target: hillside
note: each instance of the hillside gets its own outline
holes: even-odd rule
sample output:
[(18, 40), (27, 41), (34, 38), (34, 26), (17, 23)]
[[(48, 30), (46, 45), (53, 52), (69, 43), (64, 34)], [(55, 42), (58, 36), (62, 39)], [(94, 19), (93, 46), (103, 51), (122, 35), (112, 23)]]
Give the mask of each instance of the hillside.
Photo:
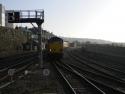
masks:
[(98, 39), (94, 39), (84, 38), (74, 38), (62, 37), (64, 40), (65, 41), (74, 42), (72, 41), (84, 42), (82, 43), (87, 42), (88, 42), (88, 41), (92, 43), (103, 44), (110, 44), (114, 42)]

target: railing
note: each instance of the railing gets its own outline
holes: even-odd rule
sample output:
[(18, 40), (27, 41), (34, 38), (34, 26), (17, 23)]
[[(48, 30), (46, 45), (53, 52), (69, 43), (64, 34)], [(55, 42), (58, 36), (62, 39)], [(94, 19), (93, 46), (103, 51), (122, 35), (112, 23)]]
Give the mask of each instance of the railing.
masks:
[(39, 23), (43, 23), (44, 21), (44, 10), (40, 9), (38, 10), (7, 10), (6, 14), (7, 12), (8, 14), (8, 22), (11, 23), (30, 23), (34, 22)]
[(9, 13), (19, 12), (20, 16), (20, 18), (37, 18), (44, 19), (44, 10), (40, 9), (36, 10), (7, 10), (8, 14)]
[(42, 10), (21, 10), (20, 13), (20, 18), (35, 18), (44, 19), (44, 11)]

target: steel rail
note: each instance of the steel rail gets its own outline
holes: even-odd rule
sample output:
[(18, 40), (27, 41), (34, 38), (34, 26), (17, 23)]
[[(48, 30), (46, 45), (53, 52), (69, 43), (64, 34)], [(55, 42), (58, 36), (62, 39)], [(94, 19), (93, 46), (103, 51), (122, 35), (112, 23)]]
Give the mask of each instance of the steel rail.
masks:
[[(113, 74), (109, 73), (110, 71), (109, 72), (105, 72), (108, 71), (108, 68), (105, 69), (105, 67), (102, 66), (99, 66), (98, 67), (96, 66), (97, 64), (92, 62), (91, 64), (90, 63), (88, 63), (90, 60), (85, 60), (79, 57), (80, 57), (75, 55), (74, 54), (72, 55), (71, 53), (70, 56), (73, 57), (74, 59), (81, 63), (86, 65), (86, 66), (90, 67), (92, 69), (96, 70), (97, 71), (103, 74), (102, 75), (109, 77), (110, 79), (114, 79), (122, 83), (125, 83), (125, 80), (118, 77), (118, 75), (120, 75), (120, 74), (125, 75), (125, 74), (122, 73), (120, 71), (119, 74), (117, 73), (117, 75), (113, 75)], [(103, 70), (102, 72), (101, 70)], [(115, 74), (115, 71), (114, 74)], [(100, 70), (100, 69), (102, 69)], [(113, 72), (113, 70), (112, 71)], [(93, 63), (93, 64), (92, 63)], [(94, 65), (95, 64), (95, 65)], [(107, 69), (107, 70), (106, 70)], [(111, 69), (110, 69), (111, 70)], [(118, 72), (118, 71), (117, 71)]]
[[(77, 72), (77, 71), (71, 68), (70, 66), (67, 65), (64, 65), (65, 64), (59, 61), (57, 64), (59, 66), (65, 69), (64, 70), (66, 70), (72, 73), (73, 75), (76, 75), (79, 78), (80, 81), (84, 81), (85, 83), (89, 85), (89, 89), (91, 89), (91, 92), (93, 91), (93, 92), (96, 92), (96, 93), (94, 93), (94, 94), (107, 94), (104, 92), (102, 90), (92, 83), (91, 81), (90, 81), (86, 78), (84, 76)], [(72, 87), (73, 88), (73, 87)], [(90, 91), (89, 92), (90, 92)], [(92, 93), (93, 94), (93, 93)]]
[(93, 83), (83, 75), (72, 67), (67, 64), (66, 64), (61, 61), (60, 61), (62, 65), (63, 63), (63, 65), (65, 68), (66, 69), (71, 72), (80, 77), (80, 79), (81, 79), (87, 82), (90, 86), (96, 90), (97, 90), (97, 92), (102, 94), (106, 94), (106, 93)]
[[(115, 63), (113, 64), (111, 65), (113, 66), (107, 65), (103, 65), (101, 66), (106, 66), (108, 68), (112, 69), (112, 70), (120, 72), (125, 74), (125, 72), (121, 71), (121, 67), (120, 69), (121, 65), (121, 64), (125, 64), (124, 63), (125, 59), (123, 57), (121, 58), (118, 57), (120, 56), (115, 56), (115, 57), (107, 54), (99, 53), (94, 52), (94, 53), (92, 51), (93, 56), (95, 54), (96, 55), (98, 56), (94, 56), (94, 57), (98, 57), (99, 56), (100, 59), (100, 55), (102, 59), (102, 60), (106, 60), (102, 58), (105, 57), (103, 58), (107, 57), (105, 58), (110, 57), (112, 57), (107, 61), (108, 60), (104, 61), (101, 61), (97, 59), (99, 58), (94, 58), (89, 54), (88, 53), (85, 57), (84, 55), (84, 58), (89, 58), (91, 60), (93, 60), (97, 62), (97, 61), (100, 62), (104, 62), (105, 63), (106, 62), (110, 62), (108, 61)], [(120, 64), (120, 63), (117, 62), (116, 64), (115, 62), (116, 58), (121, 60), (122, 59), (123, 60), (124, 59), (123, 63)], [(84, 53), (80, 53), (82, 52), (78, 50), (77, 52), (82, 55)], [(87, 52), (90, 53), (92, 52)], [(85, 53), (86, 53), (86, 52), (85, 51)], [(87, 56), (88, 57), (86, 57), (86, 56)], [(99, 63), (99, 65), (100, 65), (100, 64)], [(123, 65), (123, 66), (124, 66), (125, 65)], [(103, 63), (102, 63), (102, 64), (103, 64)]]
[[(125, 85), (123, 81), (123, 83), (119, 81), (117, 81), (114, 83), (111, 83), (113, 80), (113, 77), (111, 81), (111, 79), (109, 76), (110, 80), (110, 82), (111, 84), (107, 84), (104, 82), (103, 82), (97, 78), (101, 77), (101, 79), (104, 79), (104, 78), (108, 80), (109, 80), (109, 79), (104, 76), (95, 74), (95, 73), (87, 71), (88, 70), (80, 69), (85, 73), (87, 73), (86, 77), (94, 81), (96, 81), (96, 82), (101, 84), (112, 89), (117, 91), (121, 93), (125, 93), (125, 90), (124, 89)], [(91, 77), (93, 76), (89, 76), (92, 75), (93, 75), (94, 78), (96, 78), (96, 80)], [(76, 57), (73, 57), (73, 59), (76, 59)], [(79, 66), (75, 66), (73, 67), (77, 67)], [(120, 83), (121, 84), (116, 84), (118, 83)], [(113, 84), (113, 86), (110, 85)], [(80, 61), (82, 62), (81, 59)], [(90, 75), (88, 76), (89, 73)], [(107, 80), (105, 80), (105, 81), (106, 81)], [(115, 80), (114, 79), (114, 81), (115, 81)], [(114, 85), (115, 85), (115, 86), (114, 87)], [(124, 87), (123, 86), (124, 84)], [(117, 82), (117, 83), (116, 83), (116, 82)]]
[[(7, 79), (8, 79), (9, 75), (8, 74), (8, 70), (14, 68), (12, 69), (17, 69), (15, 70), (15, 74), (16, 74), (24, 70), (33, 63), (26, 63), (34, 60), (36, 60), (34, 59), (38, 56), (36, 54), (34, 57), (26, 58), (24, 59), (23, 57), (23, 61), (20, 57), (20, 62), (16, 63), (15, 63), (12, 65), (6, 68), (6, 70), (0, 72), (2, 74), (3, 73), (5, 75), (1, 76), (0, 82), (2, 82)], [(15, 62), (16, 62), (16, 61), (15, 60)]]
[[(1, 79), (0, 79), (0, 83), (2, 81), (2, 84), (0, 85), (0, 89), (7, 87), (8, 85), (10, 85), (15, 82), (15, 80), (20, 79), (20, 78), (15, 78), (17, 76), (18, 77), (19, 74), (21, 74), (24, 70), (27, 69), (29, 66), (31, 66), (33, 63), (30, 63), (20, 67), (20, 68), (16, 69), (16, 71), (15, 71), (15, 75), (13, 76), (14, 77), (13, 81), (10, 81), (8, 78), (10, 78), (10, 76), (8, 74)], [(33, 60), (33, 58), (28, 61), (30, 61)], [(4, 80), (7, 80), (7, 81), (4, 81)], [(7, 79), (8, 79), (8, 80)], [(4, 83), (3, 82), (4, 82)]]
[[(24, 54), (24, 56), (21, 56), (21, 57), (19, 56), (18, 59), (13, 61), (14, 63), (9, 66), (6, 67), (7, 67), (1, 70), (0, 70), (0, 76), (2, 80), (2, 78), (6, 78), (2, 76), (6, 76), (7, 72), (8, 72), (8, 70), (16, 67), (26, 62), (26, 60), (27, 60), (32, 57), (31, 56), (36, 57), (37, 55), (36, 53), (32, 55), (28, 53), (28, 55), (27, 54)], [(25, 56), (26, 56), (26, 57)], [(27, 57), (28, 56), (28, 57)], [(4, 63), (4, 62), (3, 62)], [(8, 63), (9, 63), (9, 62)]]
[(65, 92), (67, 92), (67, 94), (76, 94), (75, 90), (73, 89), (71, 85), (65, 77), (61, 71), (55, 63), (53, 63), (54, 67), (56, 70), (56, 71), (59, 76), (58, 77), (62, 83), (64, 88)]
[(117, 71), (117, 76), (123, 74), (121, 75), (125, 75), (125, 72), (119, 70), (115, 68), (113, 68), (106, 66), (98, 64), (97, 61), (96, 61), (93, 59), (89, 58), (89, 59), (85, 57), (82, 57), (78, 55), (75, 53), (73, 53), (74, 55), (84, 60), (91, 62), (96, 65), (100, 67), (110, 71), (114, 71), (115, 74)]
[[(3, 69), (0, 69), (0, 72), (1, 72), (5, 70), (8, 68), (16, 64), (15, 63), (17, 64), (17, 63), (19, 63), (27, 58), (31, 57), (31, 56), (34, 56), (37, 55), (37, 53), (32, 53), (32, 54), (30, 53), (30, 56), (29, 53), (28, 54), (25, 54), (21, 56), (20, 55), (16, 57), (12, 57), (15, 58), (13, 61), (12, 59), (8, 59), (6, 58), (6, 61), (4, 61), (2, 62), (3, 64), (8, 63), (8, 65), (4, 68)], [(14, 62), (11, 64), (11, 62)], [(9, 64), (11, 64), (10, 66)], [(12, 60), (12, 61), (11, 61)]]
[[(30, 58), (29, 57), (34, 55), (38, 53), (34, 52), (36, 53), (31, 52), (29, 53), (20, 54), (16, 56), (15, 55), (12, 57), (13, 56), (7, 57), (1, 60), (0, 58), (0, 65), (1, 69), (0, 67), (0, 72), (5, 70), (6, 68), (7, 67), (13, 64), (14, 64), (15, 60), (16, 62), (20, 61), (19, 62), (24, 59), (26, 58)], [(4, 70), (4, 68), (5, 68), (5, 69)]]
[[(86, 78), (90, 79), (92, 81), (100, 84), (100, 85), (102, 85), (108, 89), (118, 92), (120, 94), (122, 93), (122, 94), (125, 93), (125, 91), (121, 89), (125, 89), (120, 87), (119, 88), (113, 88), (112, 86), (110, 86), (110, 84), (109, 85), (105, 84), (105, 82), (102, 82), (102, 81), (98, 81), (98, 79), (96, 79), (96, 76), (95, 79), (87, 75), (92, 74), (91, 72), (85, 70), (80, 68), (81, 68), (72, 64), (69, 65), (71, 66), (80, 72), (82, 75), (85, 75)], [(93, 75), (98, 76), (99, 77), (99, 75), (95, 75), (94, 73)], [(83, 73), (83, 72), (85, 72)], [(81, 72), (80, 71), (81, 71)], [(85, 74), (86, 74), (86, 75)]]

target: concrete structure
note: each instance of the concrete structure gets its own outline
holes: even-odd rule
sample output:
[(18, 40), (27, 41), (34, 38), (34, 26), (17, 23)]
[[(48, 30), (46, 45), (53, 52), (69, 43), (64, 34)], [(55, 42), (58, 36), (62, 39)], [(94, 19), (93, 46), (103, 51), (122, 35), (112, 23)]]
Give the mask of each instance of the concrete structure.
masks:
[(5, 26), (5, 8), (1, 3), (0, 6), (0, 26)]
[(14, 23), (8, 23), (8, 12), (10, 12), (10, 10), (6, 10), (5, 13), (5, 26), (10, 28), (14, 28), (14, 26), (15, 28)]

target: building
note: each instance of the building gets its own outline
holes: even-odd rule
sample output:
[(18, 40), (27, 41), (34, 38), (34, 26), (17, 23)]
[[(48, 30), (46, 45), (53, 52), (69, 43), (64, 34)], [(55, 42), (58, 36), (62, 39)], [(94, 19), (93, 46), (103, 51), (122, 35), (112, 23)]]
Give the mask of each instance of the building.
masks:
[(70, 47), (69, 46), (69, 42), (68, 41), (64, 41), (63, 43), (63, 47), (66, 48)]
[(5, 5), (4, 7), (1, 3), (0, 5), (0, 26), (6, 26), (4, 27), (14, 28), (14, 23), (8, 23), (8, 12), (11, 12), (9, 10), (5, 10)]
[[(42, 30), (42, 35), (41, 33), (42, 40), (43, 42), (47, 42), (45, 41), (52, 37), (57, 35), (53, 35), (55, 34), (48, 32), (50, 31), (44, 30)], [(38, 29), (36, 28), (31, 28), (28, 30), (31, 30), (33, 35), (31, 36), (35, 39), (38, 39), (38, 34), (37, 36), (38, 32)]]
[(15, 28), (14, 23), (8, 23), (8, 13), (12, 11), (8, 10), (6, 10), (5, 13), (5, 26), (10, 28), (14, 28), (14, 26)]
[[(54, 34), (49, 32), (49, 31), (46, 30), (42, 30), (41, 39), (42, 37), (42, 49), (45, 49), (45, 45), (48, 39), (56, 35), (54, 35)], [(38, 43), (38, 29), (36, 28), (30, 28), (31, 29), (28, 29), (32, 31), (32, 39)]]
[(1, 3), (0, 6), (0, 26), (5, 26), (5, 8)]

